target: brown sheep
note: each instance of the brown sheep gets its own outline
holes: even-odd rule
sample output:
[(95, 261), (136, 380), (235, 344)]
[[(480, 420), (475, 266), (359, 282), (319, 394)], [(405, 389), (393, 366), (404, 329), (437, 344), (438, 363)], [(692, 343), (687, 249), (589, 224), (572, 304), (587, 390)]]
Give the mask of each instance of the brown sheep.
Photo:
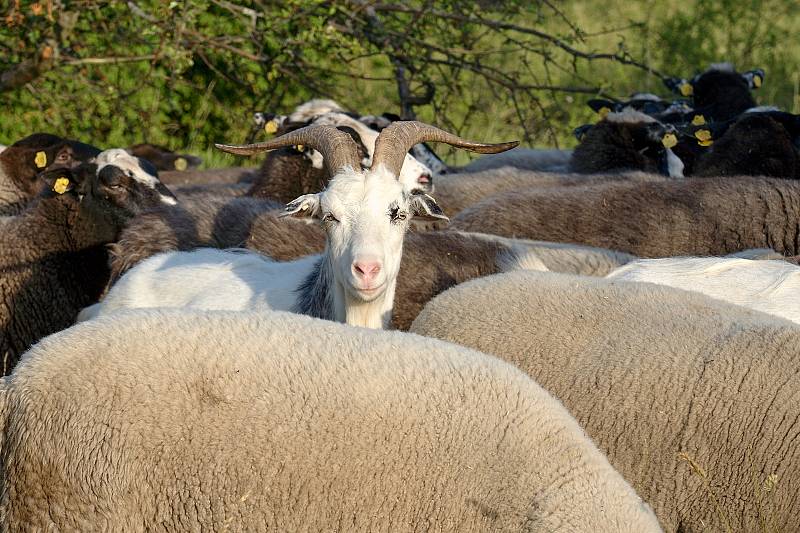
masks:
[(474, 205), (453, 218), (450, 225), (454, 229), (522, 238), (577, 243), (623, 251), (642, 257), (663, 257), (683, 255), (723, 255), (751, 248), (771, 248), (785, 255), (800, 255), (800, 184), (793, 180), (744, 177), (694, 178), (656, 182), (615, 182), (583, 187), (534, 189), (501, 194)]

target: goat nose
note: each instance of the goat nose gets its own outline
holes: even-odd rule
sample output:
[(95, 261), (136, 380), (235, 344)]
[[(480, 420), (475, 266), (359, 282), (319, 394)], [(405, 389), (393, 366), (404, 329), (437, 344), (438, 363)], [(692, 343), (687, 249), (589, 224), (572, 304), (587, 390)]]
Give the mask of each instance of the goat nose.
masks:
[(425, 184), (429, 183), (430, 181), (430, 175), (426, 174), (421, 174), (418, 178), (418, 183)]
[(370, 260), (366, 260), (362, 261), (355, 261), (353, 264), (353, 270), (355, 275), (366, 282), (368, 282), (378, 275), (381, 269), (381, 265), (378, 261)]

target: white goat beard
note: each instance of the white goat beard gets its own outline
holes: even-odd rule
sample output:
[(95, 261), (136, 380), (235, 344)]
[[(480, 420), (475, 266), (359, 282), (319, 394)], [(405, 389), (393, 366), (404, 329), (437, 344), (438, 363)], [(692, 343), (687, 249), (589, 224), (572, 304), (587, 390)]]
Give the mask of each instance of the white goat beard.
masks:
[(388, 327), (390, 323), (396, 286), (396, 280), (389, 283), (384, 291), (369, 302), (361, 300), (352, 295), (338, 281), (334, 283), (335, 287), (333, 304), (335, 320), (353, 326), (375, 329), (383, 329)]

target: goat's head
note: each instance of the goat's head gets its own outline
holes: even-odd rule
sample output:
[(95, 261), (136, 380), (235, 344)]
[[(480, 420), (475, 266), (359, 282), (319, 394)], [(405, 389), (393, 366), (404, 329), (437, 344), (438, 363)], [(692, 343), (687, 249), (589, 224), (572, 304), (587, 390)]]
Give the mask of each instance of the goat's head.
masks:
[(470, 142), (429, 125), (416, 122), (396, 122), (383, 130), (376, 139), (371, 168), (363, 170), (356, 145), (350, 135), (330, 126), (315, 125), (300, 129), (264, 143), (242, 146), (216, 145), (226, 152), (246, 155), (298, 144), (311, 147), (323, 154), (325, 166), (331, 178), (325, 190), (319, 193), (304, 195), (289, 203), (283, 216), (304, 217), (319, 220), (327, 234), (328, 255), (335, 280), (351, 299), (366, 302), (372, 301), (393, 288), (399, 270), (403, 239), (412, 217), (433, 220), (447, 220), (433, 197), (413, 189), (398, 179), (409, 148), (420, 142), (442, 142), (481, 153), (496, 153), (515, 147), (517, 142), (492, 145)]

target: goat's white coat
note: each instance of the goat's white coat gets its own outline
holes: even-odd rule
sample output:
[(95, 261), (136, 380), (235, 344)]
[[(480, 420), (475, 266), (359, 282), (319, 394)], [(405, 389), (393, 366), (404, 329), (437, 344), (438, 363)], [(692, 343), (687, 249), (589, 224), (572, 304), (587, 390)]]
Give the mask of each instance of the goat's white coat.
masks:
[(0, 144), (0, 153), (2, 153), (7, 147), (7, 146)]
[(800, 267), (781, 260), (755, 260), (731, 257), (678, 257), (672, 258), (636, 260), (608, 274), (607, 278), (623, 281), (646, 282), (701, 293), (707, 296), (800, 323)]

